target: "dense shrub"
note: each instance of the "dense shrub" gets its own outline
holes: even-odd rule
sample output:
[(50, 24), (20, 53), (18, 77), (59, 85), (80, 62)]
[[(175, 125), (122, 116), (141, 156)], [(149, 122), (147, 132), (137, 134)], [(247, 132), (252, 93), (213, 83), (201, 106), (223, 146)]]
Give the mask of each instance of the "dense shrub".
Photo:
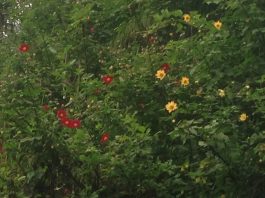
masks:
[(119, 0), (82, 1), (74, 0), (61, 1), (57, 0), (29, 0), (21, 2), (17, 0), (17, 6), (2, 6), (10, 20), (14, 21), (15, 28), (6, 31), (2, 38), (0, 65), (2, 71), (0, 85), (0, 125), (1, 129), (0, 140), (0, 197), (159, 197), (163, 198), (178, 197), (264, 197), (265, 175), (264, 161), (265, 143), (265, 62), (264, 58), (265, 34), (264, 24), (265, 4), (260, 0), (204, 0), (199, 1)]

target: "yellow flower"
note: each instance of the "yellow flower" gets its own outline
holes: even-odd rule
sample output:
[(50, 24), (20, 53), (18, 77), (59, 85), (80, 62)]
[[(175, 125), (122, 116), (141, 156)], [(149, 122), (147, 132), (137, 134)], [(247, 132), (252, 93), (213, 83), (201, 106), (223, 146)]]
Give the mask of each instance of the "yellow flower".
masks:
[(177, 104), (173, 101), (169, 102), (168, 102), (165, 107), (168, 112), (170, 113), (176, 110), (177, 108)]
[(242, 113), (239, 118), (240, 121), (243, 122), (247, 120), (248, 118), (247, 114), (246, 113)]
[(222, 26), (222, 22), (218, 20), (219, 21), (214, 22), (214, 25), (216, 29), (220, 30)]
[(189, 78), (187, 77), (182, 77), (181, 81), (181, 85), (186, 86), (190, 85), (189, 84)]
[(184, 14), (183, 16), (183, 20), (188, 23), (190, 21), (191, 17), (189, 14)]
[(162, 70), (158, 70), (155, 75), (156, 77), (157, 78), (161, 80), (166, 76), (166, 75), (165, 71), (161, 69)]
[(218, 89), (218, 94), (220, 97), (224, 97), (225, 95), (225, 91), (221, 89)]

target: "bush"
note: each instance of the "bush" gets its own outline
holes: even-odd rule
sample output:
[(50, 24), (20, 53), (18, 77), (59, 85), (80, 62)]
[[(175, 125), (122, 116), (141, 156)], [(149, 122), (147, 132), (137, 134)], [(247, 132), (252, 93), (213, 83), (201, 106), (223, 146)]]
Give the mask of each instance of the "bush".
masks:
[(265, 4), (260, 0), (236, 0), (174, 1), (168, 0), (162, 2), (158, 0), (146, 1), (137, 0), (127, 1), (118, 0), (84, 1), (28, 0), (11, 9), (4, 7), (15, 24), (15, 31), (6, 32), (1, 48), (0, 65), (2, 69), (0, 96), (1, 111), (0, 160), (0, 195), (4, 197), (174, 197), (263, 197), (265, 178), (264, 160), (265, 144), (265, 87), (264, 48), (265, 44), (264, 13)]

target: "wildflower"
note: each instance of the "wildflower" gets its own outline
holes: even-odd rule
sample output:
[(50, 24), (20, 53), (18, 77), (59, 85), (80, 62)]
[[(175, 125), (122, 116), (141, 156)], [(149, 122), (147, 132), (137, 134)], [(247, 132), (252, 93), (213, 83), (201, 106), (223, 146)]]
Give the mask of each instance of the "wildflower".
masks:
[(101, 136), (100, 143), (104, 143), (108, 141), (109, 139), (109, 134), (107, 133), (105, 133)]
[(161, 80), (166, 76), (166, 74), (164, 70), (162, 69), (161, 69), (157, 71), (155, 75), (156, 77), (157, 78)]
[(25, 43), (22, 43), (19, 48), (20, 52), (27, 52), (29, 49), (29, 45)]
[(189, 14), (184, 14), (183, 16), (183, 20), (188, 23), (190, 21), (191, 17)]
[(64, 109), (60, 109), (58, 110), (57, 111), (57, 117), (60, 119), (66, 118), (67, 116), (67, 114), (65, 110)]
[(71, 120), (71, 124), (72, 128), (76, 128), (80, 127), (81, 123), (81, 121), (77, 119), (73, 120)]
[(177, 108), (177, 104), (173, 101), (169, 102), (168, 102), (165, 107), (168, 112), (170, 113), (176, 110)]
[(239, 118), (240, 121), (243, 122), (247, 120), (248, 119), (248, 115), (246, 113), (242, 113)]
[(224, 97), (225, 95), (225, 91), (221, 89), (218, 89), (218, 94), (220, 97)]
[(60, 119), (60, 122), (65, 126), (69, 128), (72, 128), (72, 121), (69, 119), (65, 117), (64, 117)]
[(79, 128), (81, 124), (81, 121), (77, 119), (70, 119), (66, 117), (62, 117), (61, 119), (60, 117), (60, 122), (65, 126), (69, 128)]
[(218, 20), (219, 21), (214, 22), (214, 25), (216, 29), (220, 30), (222, 26), (222, 22)]
[(182, 77), (181, 81), (181, 85), (186, 86), (190, 85), (189, 84), (189, 78), (187, 77)]
[(165, 71), (167, 73), (169, 71), (170, 67), (171, 66), (167, 63), (164, 63), (161, 67), (161, 69)]
[(113, 79), (113, 77), (109, 75), (106, 75), (102, 77), (102, 80), (104, 84), (108, 85), (112, 83)]

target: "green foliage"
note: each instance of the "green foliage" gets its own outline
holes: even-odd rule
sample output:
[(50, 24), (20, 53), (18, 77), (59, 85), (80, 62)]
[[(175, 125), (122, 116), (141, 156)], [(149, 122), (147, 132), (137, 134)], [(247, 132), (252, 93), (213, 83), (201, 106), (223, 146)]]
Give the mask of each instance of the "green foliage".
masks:
[[(0, 197), (159, 197), (163, 198), (186, 197), (263, 197), (265, 182), (264, 154), (265, 150), (265, 65), (264, 53), (265, 49), (264, 12), (265, 4), (260, 0), (209, 0), (201, 1), (117, 0), (83, 1), (36, 0), (18, 1), (16, 6), (11, 9), (7, 6), (17, 3), (5, 0), (1, 5), (9, 18), (16, 22), (14, 30), (5, 32), (7, 36), (1, 37), (0, 56), (0, 66), (2, 70), (0, 80)], [(77, 128), (66, 127), (57, 117), (56, 112), (60, 109), (65, 109), (70, 119), (81, 121), (81, 126)], [(161, 81), (155, 75), (165, 62), (171, 66)], [(165, 108), (169, 101), (174, 101), (177, 105), (177, 109), (170, 113)], [(20, 52), (19, 45), (26, 42), (29, 46), (28, 52)], [(103, 82), (105, 75), (109, 75), (113, 81), (109, 83)], [(183, 20), (183, 14), (190, 14), (190, 21)], [(223, 23), (219, 30), (214, 23), (219, 20)], [(183, 77), (189, 78), (189, 82), (185, 87)], [(109, 140), (102, 139), (109, 133)]]

